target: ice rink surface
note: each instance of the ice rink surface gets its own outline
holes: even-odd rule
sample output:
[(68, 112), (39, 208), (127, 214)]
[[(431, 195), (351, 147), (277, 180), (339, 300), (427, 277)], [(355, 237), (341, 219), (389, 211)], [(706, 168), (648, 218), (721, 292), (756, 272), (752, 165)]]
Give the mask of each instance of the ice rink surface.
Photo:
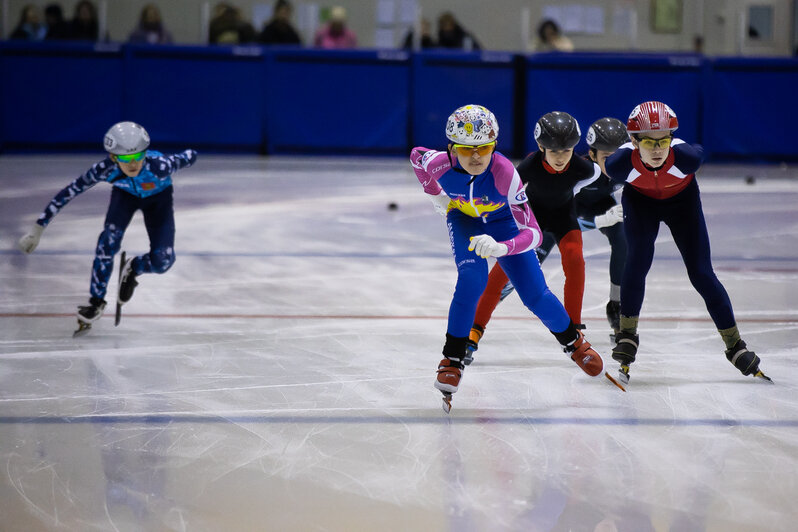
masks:
[[(690, 282), (666, 227), (661, 229), (640, 323), (641, 346), (627, 394), (584, 375), (560, 350), (552, 335), (512, 296), (498, 308), (447, 417), (432, 383), (441, 352), (455, 273), (445, 228), (404, 159), (377, 159), (202, 156), (195, 167), (175, 174), (176, 262), (167, 274), (144, 276), (118, 328), (109, 309), (87, 337), (72, 339), (75, 307), (86, 302), (93, 252), (111, 189), (102, 183), (73, 201), (53, 220), (32, 256), (16, 251), (15, 245), (54, 194), (101, 157), (77, 156), (2, 156), (0, 165), (0, 531), (631, 531), (795, 531), (798, 484), (798, 179), (793, 168), (707, 165), (699, 174), (716, 271), (731, 297), (743, 338), (763, 358), (762, 367), (775, 384), (743, 376), (725, 359), (721, 340)], [(607, 241), (596, 231), (584, 234), (587, 276), (583, 313), (589, 338), (614, 371), (604, 310), (609, 290)], [(127, 253), (144, 253), (149, 245), (138, 213), (122, 244)], [(557, 251), (542, 267), (553, 291), (561, 296), (563, 279)]]

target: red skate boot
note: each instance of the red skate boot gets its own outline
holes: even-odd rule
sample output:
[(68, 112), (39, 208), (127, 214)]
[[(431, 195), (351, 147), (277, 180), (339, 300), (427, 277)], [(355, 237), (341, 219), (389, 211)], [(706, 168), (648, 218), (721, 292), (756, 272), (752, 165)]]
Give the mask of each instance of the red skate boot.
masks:
[(448, 414), (451, 410), (451, 402), (452, 394), (457, 392), (462, 375), (464, 365), (459, 360), (455, 359), (443, 358), (439, 364), (435, 386), (443, 395), (443, 410)]
[(593, 349), (591, 345), (585, 338), (582, 332), (578, 330), (578, 338), (564, 347), (564, 352), (570, 354), (570, 358), (587, 374), (592, 377), (598, 377), (603, 373), (606, 378), (619, 388), (625, 392), (625, 389), (617, 380), (604, 371), (603, 361), (600, 355)]

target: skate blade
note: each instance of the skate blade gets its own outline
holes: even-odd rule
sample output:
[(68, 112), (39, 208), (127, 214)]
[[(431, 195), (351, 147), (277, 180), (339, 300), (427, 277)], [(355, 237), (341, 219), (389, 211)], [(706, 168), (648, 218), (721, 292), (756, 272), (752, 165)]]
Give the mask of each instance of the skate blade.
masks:
[(87, 324), (79, 321), (78, 324), (79, 328), (73, 332), (73, 338), (84, 336), (90, 332), (91, 328), (91, 324)]
[(754, 377), (760, 378), (767, 381), (768, 382), (773, 383), (772, 379), (767, 376), (761, 371), (757, 371), (754, 375)]
[(626, 388), (607, 372), (603, 373), (607, 379), (613, 384), (619, 388), (624, 392), (626, 392)]
[(452, 398), (451, 394), (444, 393), (444, 395), (442, 399), (442, 408), (444, 412), (448, 414), (451, 412), (452, 406), (451, 402)]

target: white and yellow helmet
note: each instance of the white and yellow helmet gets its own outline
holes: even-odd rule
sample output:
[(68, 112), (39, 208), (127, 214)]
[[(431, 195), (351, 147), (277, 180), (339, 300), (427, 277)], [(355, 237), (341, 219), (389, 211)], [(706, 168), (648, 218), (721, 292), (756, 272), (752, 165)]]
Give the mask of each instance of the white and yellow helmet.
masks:
[(480, 105), (465, 105), (455, 110), (448, 118), (446, 126), (446, 136), (452, 143), (475, 146), (488, 143), (497, 140), (499, 129), (497, 119), (491, 111)]

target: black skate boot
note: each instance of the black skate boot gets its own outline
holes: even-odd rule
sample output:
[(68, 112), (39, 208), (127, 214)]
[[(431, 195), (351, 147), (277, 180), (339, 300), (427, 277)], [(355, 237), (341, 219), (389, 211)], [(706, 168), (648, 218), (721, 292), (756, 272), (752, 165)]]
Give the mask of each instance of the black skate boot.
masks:
[(609, 323), (614, 332), (610, 334), (611, 341), (615, 342), (618, 334), (620, 331), (620, 302), (616, 301), (610, 300), (606, 307), (606, 315)]
[(620, 363), (619, 376), (619, 380), (624, 384), (628, 384), (630, 378), (629, 373), (629, 366), (634, 362), (639, 343), (639, 336), (629, 332), (621, 331), (616, 334), (616, 345), (612, 351), (612, 358)]
[(117, 304), (122, 305), (128, 302), (132, 297), (135, 289), (138, 284), (135, 273), (133, 269), (133, 263), (134, 257), (124, 262), (120, 273)]
[(93, 296), (89, 301), (89, 305), (83, 306), (79, 306), (77, 311), (78, 329), (73, 332), (73, 338), (87, 334), (91, 328), (92, 324), (101, 317), (107, 304), (105, 300), (94, 297)]
[(744, 376), (752, 375), (766, 380), (772, 382), (772, 380), (759, 370), (759, 362), (762, 360), (752, 351), (748, 350), (744, 340), (738, 340), (733, 347), (725, 351), (726, 357)]
[(464, 365), (469, 366), (473, 361), (473, 356), (475, 351), (478, 350), (478, 344), (484, 333), (484, 328), (478, 324), (474, 324), (470, 332), (466, 345), (466, 352), (462, 361)]

